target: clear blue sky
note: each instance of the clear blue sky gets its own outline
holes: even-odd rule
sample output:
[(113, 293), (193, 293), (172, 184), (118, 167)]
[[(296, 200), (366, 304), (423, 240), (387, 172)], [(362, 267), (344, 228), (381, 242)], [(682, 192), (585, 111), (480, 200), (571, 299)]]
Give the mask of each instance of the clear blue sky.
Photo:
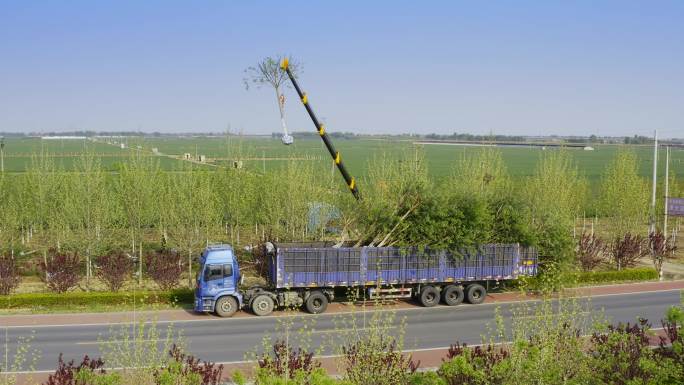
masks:
[[(650, 135), (656, 127), (666, 136), (684, 136), (684, 1), (491, 1), (483, 2), (429, 1), (322, 2), (300, 1), (50, 1), (0, 0), (0, 131), (94, 130), (193, 131), (223, 131), (229, 125), (246, 133), (269, 133), (280, 129), (274, 94), (268, 90), (244, 90), (242, 70), (265, 56), (284, 52), (300, 58), (305, 67), (301, 82), (319, 116), (325, 119), (329, 130), (372, 133), (429, 132), (449, 133), (548, 134)], [(312, 126), (290, 89), (287, 109), (289, 126), (295, 130), (312, 130)]]

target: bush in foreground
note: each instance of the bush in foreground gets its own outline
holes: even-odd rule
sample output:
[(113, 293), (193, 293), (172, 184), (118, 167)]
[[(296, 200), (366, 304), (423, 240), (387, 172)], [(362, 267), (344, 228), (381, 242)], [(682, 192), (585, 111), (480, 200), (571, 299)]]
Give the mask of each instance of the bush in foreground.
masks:
[(178, 384), (189, 385), (220, 385), (223, 369), (223, 364), (219, 365), (209, 362), (203, 362), (191, 355), (184, 353), (180, 347), (173, 345), (169, 352), (170, 360), (166, 366), (155, 370), (154, 375), (155, 383), (159, 385), (174, 385)]
[(428, 382), (413, 382), (417, 384), (484, 385), (581, 384), (610, 385), (617, 384), (684, 384), (684, 353), (681, 346), (684, 340), (681, 336), (682, 325), (670, 320), (664, 321), (666, 336), (661, 338), (660, 346), (654, 350), (650, 344), (651, 328), (646, 320), (641, 320), (636, 324), (620, 324), (608, 327), (602, 331), (595, 331), (589, 339), (581, 335), (578, 329), (565, 321), (531, 335), (514, 337), (512, 342), (500, 344), (487, 343), (483, 346), (469, 347), (457, 344), (450, 349), (448, 357), (436, 373), (442, 381), (433, 378)]
[(62, 354), (59, 355), (57, 368), (53, 374), (49, 375), (48, 380), (42, 385), (91, 385), (89, 384), (116, 385), (121, 384), (121, 377), (116, 373), (107, 373), (104, 368), (104, 361), (100, 358), (93, 360), (86, 354), (80, 364), (75, 366), (74, 359), (66, 363), (63, 359)]
[[(153, 374), (151, 378), (155, 385), (220, 385), (224, 366), (208, 362), (202, 362), (191, 355), (186, 354), (178, 347), (174, 345), (170, 350), (168, 360), (157, 367), (151, 368)], [(61, 353), (58, 360), (58, 366), (54, 373), (50, 375), (44, 385), (127, 385), (131, 384), (121, 374), (116, 371), (107, 372), (104, 368), (106, 363), (102, 358), (92, 359), (86, 354), (79, 365), (75, 365), (73, 360), (64, 363)]]
[(259, 358), (257, 362), (260, 369), (269, 375), (273, 375), (292, 379), (302, 375), (307, 376), (320, 367), (320, 362), (313, 360), (314, 353), (300, 348), (296, 350), (281, 340), (274, 342), (272, 354), (264, 354)]
[(343, 348), (344, 354), (343, 359), (346, 365), (345, 379), (354, 384), (375, 384), (380, 385), (407, 384), (411, 375), (416, 372), (421, 363), (412, 361), (410, 356), (404, 355), (398, 347), (396, 340), (390, 336), (378, 335), (356, 341)]

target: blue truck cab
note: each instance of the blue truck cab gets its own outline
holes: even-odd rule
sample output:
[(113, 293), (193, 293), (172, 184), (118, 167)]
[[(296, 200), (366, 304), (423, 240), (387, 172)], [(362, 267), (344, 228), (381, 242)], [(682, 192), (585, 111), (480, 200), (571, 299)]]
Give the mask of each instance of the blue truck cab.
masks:
[(202, 312), (215, 312), (222, 316), (229, 316), (235, 313), (242, 305), (242, 295), (239, 290), (241, 275), (237, 259), (230, 245), (221, 244), (207, 247), (202, 253), (200, 259), (200, 268), (198, 272), (195, 300), (195, 311)]

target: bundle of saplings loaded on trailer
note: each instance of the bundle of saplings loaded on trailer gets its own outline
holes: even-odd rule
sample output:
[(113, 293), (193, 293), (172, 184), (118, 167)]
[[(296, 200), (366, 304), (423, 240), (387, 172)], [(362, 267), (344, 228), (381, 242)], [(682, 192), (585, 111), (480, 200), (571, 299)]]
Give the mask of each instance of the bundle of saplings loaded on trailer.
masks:
[[(331, 243), (266, 243), (259, 254), (265, 260), (267, 285), (239, 290), (239, 267), (229, 245), (209, 246), (202, 255), (200, 277), (196, 294), (196, 311), (212, 311), (221, 316), (230, 316), (240, 308), (247, 308), (258, 315), (268, 315), (276, 308), (304, 307), (309, 313), (323, 313), (336, 294), (354, 292), (357, 298), (373, 299), (380, 298), (413, 298), (426, 307), (432, 307), (441, 302), (452, 307), (465, 301), (474, 305), (483, 302), (489, 287), (523, 276), (537, 275), (537, 249), (516, 244), (489, 244), (453, 251), (414, 247), (337, 247)], [(211, 281), (226, 280), (223, 291), (219, 286), (211, 290)], [(207, 275), (206, 271), (213, 268), (213, 274)], [(229, 263), (230, 275), (225, 274)]]

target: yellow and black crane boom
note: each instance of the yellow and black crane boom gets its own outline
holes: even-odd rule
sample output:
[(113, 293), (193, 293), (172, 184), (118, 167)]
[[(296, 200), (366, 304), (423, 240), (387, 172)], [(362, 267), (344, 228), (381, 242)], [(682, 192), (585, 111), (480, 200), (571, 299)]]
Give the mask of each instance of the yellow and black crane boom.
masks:
[(360, 197), (355, 178), (350, 175), (343, 164), (340, 152), (336, 150), (326, 132), (324, 125), (319, 122), (309, 103), (307, 94), (302, 91), (298, 84), (289, 67), (287, 58), (284, 58), (279, 66), (286, 72), (300, 98), (315, 126), (320, 136), (333, 159), (338, 169), (342, 175), (347, 185), (355, 198), (359, 201)]

